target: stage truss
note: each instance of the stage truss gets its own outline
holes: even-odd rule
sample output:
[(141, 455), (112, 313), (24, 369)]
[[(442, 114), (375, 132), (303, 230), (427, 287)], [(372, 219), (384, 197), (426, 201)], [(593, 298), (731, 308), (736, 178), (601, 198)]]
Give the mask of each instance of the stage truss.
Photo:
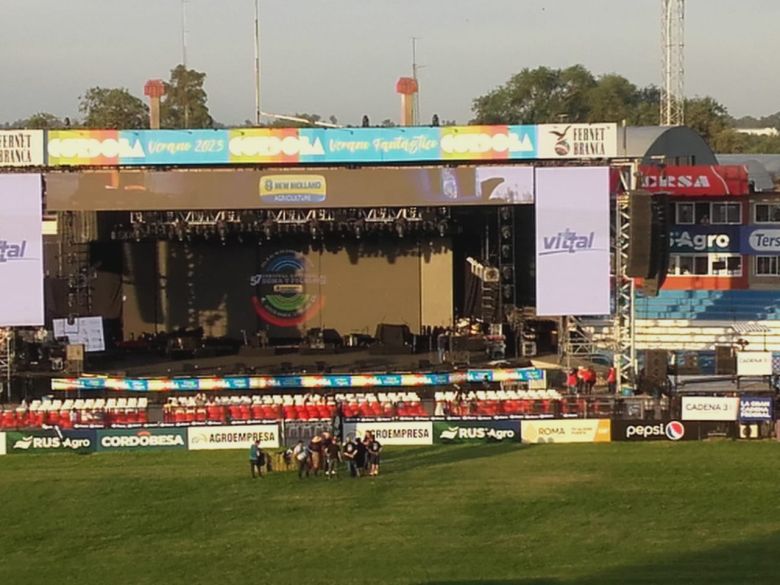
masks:
[(11, 382), (13, 374), (13, 364), (14, 360), (13, 349), (13, 345), (14, 330), (10, 328), (0, 328), (0, 397), (4, 393), (7, 401), (10, 401), (11, 395)]
[(606, 319), (572, 316), (566, 316), (561, 319), (561, 360), (569, 369), (572, 357), (587, 360), (608, 352), (612, 354), (612, 362), (616, 372), (617, 388), (635, 387), (636, 375), (635, 322), (635, 282), (625, 274), (628, 263), (630, 218), (629, 207), (629, 193), (638, 187), (638, 162), (615, 162), (612, 167), (619, 171), (620, 182), (612, 213), (612, 264), (614, 313)]

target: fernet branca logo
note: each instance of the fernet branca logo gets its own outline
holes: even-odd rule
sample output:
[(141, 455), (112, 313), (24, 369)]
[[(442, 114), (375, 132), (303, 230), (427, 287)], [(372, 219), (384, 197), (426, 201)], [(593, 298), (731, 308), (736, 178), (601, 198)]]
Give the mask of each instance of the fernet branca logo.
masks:
[(590, 232), (582, 234), (567, 227), (565, 230), (556, 234), (542, 237), (543, 252), (542, 250), (539, 256), (559, 254), (573, 254), (577, 253), (597, 251), (599, 249), (594, 247), (595, 237), (595, 232)]

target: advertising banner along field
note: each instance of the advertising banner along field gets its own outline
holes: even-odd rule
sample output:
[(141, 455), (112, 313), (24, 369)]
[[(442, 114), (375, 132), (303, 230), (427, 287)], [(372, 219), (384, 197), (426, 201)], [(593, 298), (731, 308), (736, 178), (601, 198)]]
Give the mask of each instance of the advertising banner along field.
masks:
[(136, 450), (181, 449), (187, 449), (187, 428), (140, 428), (138, 429), (110, 429), (97, 431), (97, 441), (96, 445), (97, 451)]
[(682, 396), (682, 419), (694, 421), (737, 421), (739, 410), (739, 397), (688, 396)]
[(382, 445), (433, 445), (433, 422), (429, 421), (400, 421), (378, 422), (370, 421), (348, 422), (344, 423), (344, 436), (351, 434), (362, 438), (366, 432), (371, 432)]
[(548, 316), (573, 315), (606, 315), (610, 313), (610, 171), (608, 167), (589, 167), (585, 168), (540, 168), (536, 170), (536, 314)]
[(262, 448), (278, 448), (280, 444), (279, 424), (262, 424), (257, 425), (210, 426), (206, 427), (190, 427), (187, 432), (189, 450), (211, 450), (248, 449), (253, 442), (259, 440)]
[(0, 298), (0, 326), (39, 326), (44, 324), (43, 283), (42, 203), (42, 191), (41, 176), (37, 174), (0, 174), (0, 281), (3, 285), (3, 292)]
[(545, 421), (535, 420), (521, 420), (521, 439), (523, 443), (580, 443), (607, 442), (611, 441), (611, 421), (607, 419), (558, 419)]
[(97, 436), (95, 430), (61, 430), (57, 428), (51, 429), (39, 429), (27, 431), (9, 431), (5, 433), (7, 454), (16, 454), (50, 452), (65, 452), (88, 453), (96, 451)]
[(483, 421), (467, 420), (451, 420), (449, 421), (437, 421), (433, 423), (434, 442), (447, 444), (458, 443), (482, 443), (515, 442), (520, 441), (520, 420), (487, 420)]
[(673, 420), (657, 421), (635, 420), (614, 420), (612, 424), (612, 441), (685, 441), (704, 440), (710, 438), (736, 438), (736, 423), (723, 421), (685, 421)]
[(768, 396), (747, 396), (740, 396), (739, 409), (739, 420), (742, 422), (768, 422), (773, 420), (774, 416), (774, 402), (772, 397)]

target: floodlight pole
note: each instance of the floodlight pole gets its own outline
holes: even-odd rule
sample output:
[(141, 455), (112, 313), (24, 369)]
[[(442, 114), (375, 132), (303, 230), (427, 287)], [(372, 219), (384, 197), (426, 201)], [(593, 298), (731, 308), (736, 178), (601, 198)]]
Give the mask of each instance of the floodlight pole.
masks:
[(255, 64), (255, 124), (259, 127), (262, 116), (261, 103), (261, 64), (260, 57), (261, 53), (260, 34), (260, 0), (254, 0), (255, 14), (254, 24)]

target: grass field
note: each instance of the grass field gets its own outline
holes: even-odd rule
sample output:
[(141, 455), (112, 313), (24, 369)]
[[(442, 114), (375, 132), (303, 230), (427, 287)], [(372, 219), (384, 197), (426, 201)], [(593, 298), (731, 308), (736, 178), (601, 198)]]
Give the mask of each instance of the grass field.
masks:
[(522, 447), (514, 445), (455, 446), (397, 449), (385, 453), (381, 478), (299, 481), (293, 473), (278, 473), (252, 481), (244, 452), (184, 452), (0, 457), (0, 584), (229, 584), (233, 583), (491, 585), (672, 583), (689, 584), (779, 583), (780, 536), (780, 444), (766, 442), (658, 443), (645, 444), (557, 445)]

